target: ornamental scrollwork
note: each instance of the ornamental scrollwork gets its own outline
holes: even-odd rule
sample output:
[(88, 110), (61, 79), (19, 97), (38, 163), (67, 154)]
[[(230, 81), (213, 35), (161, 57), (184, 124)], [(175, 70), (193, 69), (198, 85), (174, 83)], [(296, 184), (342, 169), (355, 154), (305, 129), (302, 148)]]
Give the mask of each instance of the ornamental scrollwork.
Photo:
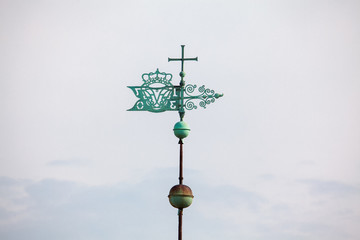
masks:
[(177, 111), (184, 109), (191, 110), (196, 109), (199, 107), (206, 108), (208, 104), (215, 102), (215, 99), (223, 96), (223, 94), (219, 94), (203, 85), (197, 88), (197, 85), (189, 84), (184, 87), (180, 86), (175, 86), (171, 84), (172, 74), (163, 72), (160, 72), (158, 68), (156, 71), (142, 74), (143, 85), (139, 86), (128, 86), (134, 93), (138, 99), (134, 106), (127, 111), (148, 111), (152, 112)]
[(208, 88), (205, 88), (205, 85), (200, 86), (197, 90), (198, 94), (194, 95), (192, 94), (194, 93), (196, 88), (197, 88), (197, 85), (189, 84), (185, 86), (184, 97), (184, 107), (188, 110), (197, 109), (197, 107), (194, 101), (195, 100), (199, 100), (199, 101), (198, 105), (203, 108), (206, 108), (207, 105), (216, 101), (214, 100), (216, 99), (223, 96), (223, 94), (215, 93), (215, 91)]

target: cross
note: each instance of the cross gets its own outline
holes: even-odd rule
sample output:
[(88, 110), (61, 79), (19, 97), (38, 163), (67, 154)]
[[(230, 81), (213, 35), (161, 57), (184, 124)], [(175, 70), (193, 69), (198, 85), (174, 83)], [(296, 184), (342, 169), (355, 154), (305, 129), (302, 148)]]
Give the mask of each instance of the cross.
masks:
[[(184, 58), (184, 49), (185, 45), (181, 45), (182, 49), (182, 57), (180, 58), (168, 58), (168, 62), (173, 61), (181, 61), (181, 72), (185, 71), (183, 69), (184, 65), (184, 61), (198, 61), (198, 57), (194, 58)], [(179, 75), (182, 77), (184, 76)]]

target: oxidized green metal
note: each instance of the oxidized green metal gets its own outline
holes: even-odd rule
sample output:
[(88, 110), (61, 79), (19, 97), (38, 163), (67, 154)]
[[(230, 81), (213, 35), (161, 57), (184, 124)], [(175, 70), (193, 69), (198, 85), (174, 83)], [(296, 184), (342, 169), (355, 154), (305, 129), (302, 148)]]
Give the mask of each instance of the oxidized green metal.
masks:
[(184, 117), (185, 113), (184, 104), (184, 94), (185, 90), (184, 89), (185, 83), (184, 79), (185, 75), (184, 68), (184, 61), (198, 61), (198, 58), (184, 58), (184, 49), (185, 45), (181, 45), (182, 50), (182, 54), (181, 58), (168, 58), (168, 61), (181, 61), (181, 70), (180, 74), (179, 74), (181, 78), (180, 85), (180, 90), (179, 111), (178, 110), (181, 122), (182, 121)]
[(214, 90), (206, 89), (204, 85), (198, 88), (198, 90), (199, 94), (194, 96), (191, 95), (197, 87), (196, 85), (188, 84), (186, 86), (184, 90), (185, 96), (183, 97), (184, 101), (184, 107), (188, 110), (197, 109), (197, 107), (193, 101), (191, 100), (196, 100), (194, 99), (200, 100), (199, 105), (201, 107), (206, 108), (207, 105), (216, 101), (214, 100), (219, 98), (223, 96), (223, 94), (215, 93), (215, 91)]
[(172, 74), (161, 72), (160, 73), (158, 68), (155, 72), (145, 73), (141, 76), (144, 82), (141, 86), (128, 86), (134, 93), (139, 99), (131, 109), (128, 109), (128, 111), (148, 111), (153, 112), (176, 111), (179, 109), (179, 97), (177, 97), (179, 93), (177, 88), (173, 86), (171, 82), (172, 78)]
[(179, 87), (171, 84), (172, 74), (158, 71), (160, 70), (158, 68), (155, 72), (145, 73), (141, 76), (144, 83), (140, 86), (128, 86), (139, 99), (131, 109), (127, 111), (148, 111), (158, 113), (156, 112), (173, 111), (179, 111), (181, 120), (182, 120), (186, 109), (188, 110), (197, 109), (197, 107), (194, 100), (199, 100), (199, 106), (205, 108), (209, 104), (215, 102), (215, 99), (223, 96), (223, 94), (215, 93), (215, 91), (207, 88), (203, 85), (198, 88), (198, 93), (193, 94), (197, 86), (192, 84), (185, 85), (184, 76), (185, 78), (184, 65), (184, 61), (198, 61), (198, 57), (194, 58), (184, 58), (184, 45), (181, 45), (182, 49), (182, 58), (168, 58), (168, 61), (181, 61), (181, 70), (180, 75), (181, 79)]
[(182, 184), (178, 184), (180, 185), (176, 185), (171, 188), (168, 196), (170, 204), (174, 207), (180, 209), (182, 209), (190, 206), (194, 197), (190, 188), (190, 187), (187, 186)]
[(185, 122), (183, 121), (178, 121), (174, 126), (174, 132), (175, 136), (179, 138), (180, 139), (186, 138), (189, 134), (190, 133), (190, 129), (189, 125)]
[(181, 79), (180, 85), (184, 86), (183, 85), (185, 84), (183, 80), (184, 76), (185, 78), (184, 65), (184, 61), (198, 61), (198, 57), (192, 58), (184, 58), (184, 49), (185, 45), (181, 45), (182, 49), (182, 57), (180, 58), (168, 58), (169, 63), (171, 61), (181, 61), (181, 71), (179, 75), (180, 75)]
[(128, 86), (139, 99), (131, 109), (127, 111), (147, 111), (154, 112), (175, 111), (179, 111), (182, 105), (187, 110), (197, 109), (196, 102), (193, 100), (199, 100), (199, 106), (204, 108), (211, 103), (215, 102), (215, 100), (224, 95), (216, 92), (207, 88), (203, 85), (197, 89), (196, 95), (193, 95), (198, 85), (189, 84), (184, 87), (171, 85), (172, 75), (168, 73), (160, 72), (158, 68), (155, 72), (145, 73), (141, 76), (144, 82), (142, 86)]

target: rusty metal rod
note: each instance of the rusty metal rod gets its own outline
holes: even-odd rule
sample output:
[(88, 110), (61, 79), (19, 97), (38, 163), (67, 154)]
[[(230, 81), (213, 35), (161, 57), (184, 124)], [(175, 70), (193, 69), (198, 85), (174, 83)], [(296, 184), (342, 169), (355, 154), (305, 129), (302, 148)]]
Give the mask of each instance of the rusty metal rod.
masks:
[(179, 220), (178, 235), (178, 240), (182, 240), (182, 221), (183, 209), (179, 209), (178, 216), (179, 214)]
[(179, 169), (179, 184), (182, 184), (183, 182), (183, 143), (181, 139), (179, 140), (180, 148), (180, 159), (179, 163), (180, 161), (179, 166), (180, 164)]

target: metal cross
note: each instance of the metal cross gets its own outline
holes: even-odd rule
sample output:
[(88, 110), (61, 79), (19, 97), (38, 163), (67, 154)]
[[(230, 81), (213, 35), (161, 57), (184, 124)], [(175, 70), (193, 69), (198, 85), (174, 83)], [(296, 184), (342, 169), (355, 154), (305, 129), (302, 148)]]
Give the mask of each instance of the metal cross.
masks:
[(184, 69), (184, 61), (198, 61), (198, 57), (192, 58), (184, 58), (184, 49), (185, 45), (181, 45), (182, 51), (182, 57), (180, 58), (168, 58), (168, 62), (173, 61), (181, 61), (181, 72), (185, 71), (184, 70), (183, 67)]

